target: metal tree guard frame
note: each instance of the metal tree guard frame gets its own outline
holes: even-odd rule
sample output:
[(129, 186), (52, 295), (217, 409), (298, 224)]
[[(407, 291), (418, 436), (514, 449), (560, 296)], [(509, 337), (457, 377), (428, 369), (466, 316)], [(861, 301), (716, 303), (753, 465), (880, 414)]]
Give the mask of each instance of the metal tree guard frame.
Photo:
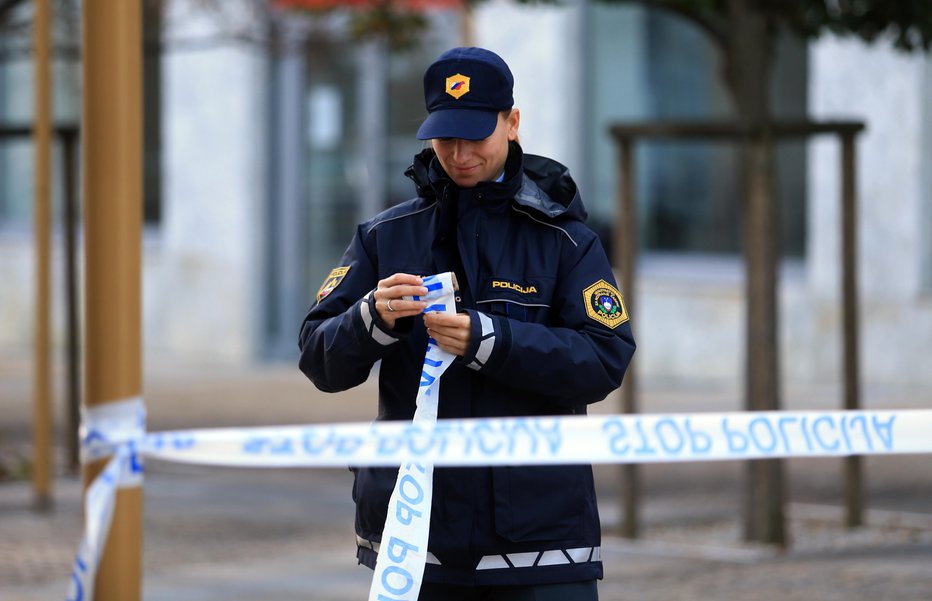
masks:
[[(635, 142), (656, 139), (730, 141), (745, 145), (748, 181), (745, 221), (748, 319), (746, 373), (746, 410), (779, 409), (777, 374), (778, 343), (776, 333), (776, 217), (778, 213), (772, 190), (773, 145), (779, 141), (827, 134), (837, 136), (841, 147), (841, 260), (843, 404), (845, 410), (860, 409), (856, 212), (856, 172), (855, 137), (865, 129), (864, 123), (851, 121), (818, 122), (803, 121), (777, 121), (756, 125), (738, 121), (704, 122), (644, 122), (615, 124), (609, 128), (618, 149), (618, 207), (614, 231), (614, 263), (621, 272), (622, 284), (632, 318), (636, 320), (638, 238), (637, 233), (637, 203), (634, 184)], [(754, 530), (754, 518), (776, 533), (773, 542), (783, 543), (783, 497), (779, 464), (774, 460), (751, 462), (750, 470), (763, 469), (758, 474), (763, 490), (749, 490), (746, 531)], [(639, 533), (640, 486), (637, 466), (622, 466), (622, 535), (635, 539)], [(844, 489), (847, 526), (852, 527), (863, 523), (861, 457), (853, 456), (844, 459)], [(622, 389), (622, 410), (627, 413), (638, 412), (636, 370), (630, 369)], [(766, 522), (779, 522), (773, 529), (766, 526)]]

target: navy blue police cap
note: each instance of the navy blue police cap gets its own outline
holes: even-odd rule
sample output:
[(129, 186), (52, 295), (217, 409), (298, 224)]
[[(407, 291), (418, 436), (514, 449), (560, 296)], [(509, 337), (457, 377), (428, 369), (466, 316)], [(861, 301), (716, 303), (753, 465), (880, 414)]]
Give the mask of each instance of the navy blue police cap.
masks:
[(513, 75), (504, 60), (492, 51), (475, 47), (459, 47), (445, 52), (426, 70), (424, 77), (424, 91), (426, 107), (429, 115), (418, 130), (417, 138), (423, 140), (438, 138), (454, 138), (470, 140), (481, 140), (487, 138), (495, 130), (499, 112), (513, 107)]

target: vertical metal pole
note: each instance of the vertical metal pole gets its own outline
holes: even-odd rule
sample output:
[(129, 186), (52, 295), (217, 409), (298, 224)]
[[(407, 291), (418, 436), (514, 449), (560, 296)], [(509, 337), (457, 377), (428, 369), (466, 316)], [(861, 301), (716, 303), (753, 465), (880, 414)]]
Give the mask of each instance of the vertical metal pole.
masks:
[[(841, 133), (841, 237), (843, 340), (844, 406), (846, 410), (860, 409), (859, 367), (859, 339), (857, 269), (855, 133), (850, 132)], [(851, 456), (844, 459), (844, 487), (847, 527), (854, 527), (863, 525), (862, 457)]]
[(359, 93), (356, 116), (367, 141), (360, 145), (359, 159), (369, 172), (364, 184), (358, 190), (360, 201), (358, 221), (364, 221), (370, 219), (384, 208), (387, 186), (386, 162), (384, 158), (388, 153), (387, 106), (388, 45), (385, 41), (374, 39), (359, 46), (361, 62), (357, 86)]
[(79, 428), (80, 424), (80, 342), (78, 316), (78, 291), (76, 263), (77, 193), (77, 131), (67, 130), (61, 137), (63, 144), (64, 182), (64, 206), (63, 215), (65, 239), (65, 276), (67, 344), (67, 381), (66, 385), (67, 425), (66, 429), (67, 437), (68, 467), (75, 474), (80, 468)]
[[(634, 184), (633, 155), (633, 140), (626, 137), (619, 140), (619, 195), (613, 247), (614, 261), (617, 268), (621, 270), (622, 291), (632, 324), (636, 314), (635, 308), (636, 280), (635, 274), (638, 248), (637, 231), (637, 211)], [(639, 507), (640, 503), (640, 486), (639, 467), (634, 464), (625, 464), (621, 466), (622, 483), (622, 516), (621, 535), (628, 538), (638, 538), (640, 533)], [(622, 413), (638, 413), (636, 381), (636, 371), (632, 363), (628, 368), (622, 386)]]
[[(85, 401), (89, 411), (102, 404), (139, 397), (141, 392), (141, 282), (140, 277), (142, 210), (142, 69), (141, 8), (139, 0), (87, 0), (82, 3), (83, 88), (84, 92), (82, 130), (84, 169), (86, 292), (85, 317)], [(95, 601), (139, 601), (141, 594), (141, 488), (137, 486), (118, 490), (111, 529), (99, 567), (95, 589)], [(89, 485), (105, 466), (102, 460), (85, 466), (85, 486)]]
[[(274, 219), (269, 238), (269, 246), (275, 261), (276, 319), (274, 334), (278, 349), (291, 348), (293, 324), (301, 321), (307, 299), (307, 291), (312, 284), (296, 274), (304, 274), (306, 265), (302, 255), (303, 244), (306, 239), (304, 211), (307, 151), (305, 134), (307, 130), (299, 125), (305, 123), (307, 80), (305, 30), (285, 20), (277, 28), (279, 51), (274, 57), (273, 67), (276, 84), (270, 87), (270, 98), (275, 108), (273, 120), (275, 146), (273, 158), (276, 191), (277, 213), (269, 213)], [(382, 150), (375, 155), (362, 158), (371, 176), (384, 169), (379, 157), (385, 157)], [(380, 211), (382, 197), (379, 190), (375, 190), (376, 200), (371, 208), (363, 210), (367, 220)], [(379, 185), (373, 182), (371, 188)]]
[[(747, 291), (746, 410), (779, 410), (777, 278), (779, 218), (773, 195), (773, 138), (769, 132), (755, 132), (747, 144), (745, 164), (748, 176), (745, 241)], [(748, 478), (745, 513), (745, 536), (747, 540), (782, 545), (786, 543), (783, 509), (782, 466), (780, 460), (757, 460), (748, 462)]]
[(35, 55), (35, 111), (34, 132), (35, 154), (35, 211), (34, 218), (36, 265), (36, 311), (34, 335), (34, 410), (33, 422), (34, 466), (33, 478), (35, 507), (41, 511), (51, 507), (52, 430), (50, 347), (50, 217), (51, 191), (50, 182), (51, 132), (50, 22), (51, 12), (50, 0), (37, 0), (36, 6), (34, 35)]

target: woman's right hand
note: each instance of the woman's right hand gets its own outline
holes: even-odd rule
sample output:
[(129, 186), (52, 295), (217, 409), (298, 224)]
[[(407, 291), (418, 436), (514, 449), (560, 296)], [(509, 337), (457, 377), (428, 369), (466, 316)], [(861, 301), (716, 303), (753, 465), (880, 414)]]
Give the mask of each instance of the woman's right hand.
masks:
[(425, 301), (403, 300), (403, 296), (425, 296), (428, 292), (421, 277), (403, 273), (396, 273), (383, 280), (380, 280), (374, 293), (375, 308), (381, 318), (393, 330), (397, 319), (421, 314), (429, 304)]

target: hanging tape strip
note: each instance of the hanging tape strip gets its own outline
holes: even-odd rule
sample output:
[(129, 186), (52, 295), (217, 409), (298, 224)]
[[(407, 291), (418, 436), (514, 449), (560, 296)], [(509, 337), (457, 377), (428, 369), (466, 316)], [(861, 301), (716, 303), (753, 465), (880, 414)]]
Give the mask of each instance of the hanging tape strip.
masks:
[[(427, 548), (432, 501), (433, 464), (421, 461), (401, 464), (389, 503), (387, 517), (380, 540), (382, 541), (369, 593), (369, 601), (416, 601), (421, 587), (428, 552)], [(440, 378), (456, 357), (441, 349), (431, 337), (426, 349), (412, 424), (431, 428), (436, 425), (440, 392)], [(453, 274), (449, 272), (423, 278), (423, 284), (427, 289), (427, 296), (413, 298), (431, 303), (424, 311), (456, 315)]]

